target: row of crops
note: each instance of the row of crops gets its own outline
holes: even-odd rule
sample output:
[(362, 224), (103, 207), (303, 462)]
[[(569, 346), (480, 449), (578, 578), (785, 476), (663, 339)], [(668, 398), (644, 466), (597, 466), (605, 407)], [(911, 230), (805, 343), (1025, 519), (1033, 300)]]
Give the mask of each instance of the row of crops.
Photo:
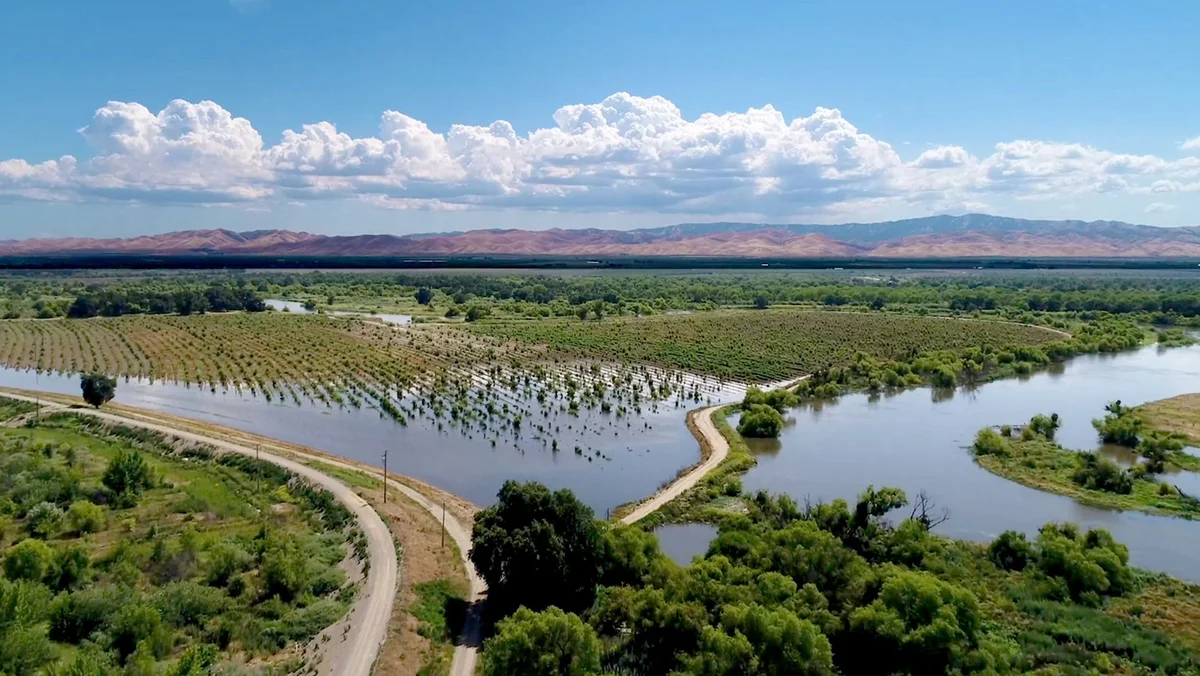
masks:
[(471, 330), (480, 335), (549, 346), (561, 354), (578, 355), (624, 363), (649, 363), (729, 379), (757, 382), (776, 381), (850, 362), (859, 352), (881, 359), (903, 359), (923, 351), (1044, 344), (1062, 339), (1062, 334), (1042, 328), (994, 321), (979, 321), (895, 315), (888, 313), (865, 313), (770, 310), (714, 312), (591, 321), (569, 320), (475, 324)]
[(738, 393), (719, 381), (643, 365), (604, 364), (548, 354), (544, 348), (483, 336), (444, 326), (393, 327), (357, 319), (272, 313), (189, 317), (144, 316), (79, 320), (17, 321), (0, 322), (0, 362), (9, 367), (62, 373), (95, 372), (223, 389), (239, 389), (267, 398), (334, 407), (372, 408), (404, 425), (420, 420), (432, 427), (526, 450), (539, 447), (602, 459), (600, 438), (620, 429), (647, 426), (639, 415), (665, 405), (679, 408)]

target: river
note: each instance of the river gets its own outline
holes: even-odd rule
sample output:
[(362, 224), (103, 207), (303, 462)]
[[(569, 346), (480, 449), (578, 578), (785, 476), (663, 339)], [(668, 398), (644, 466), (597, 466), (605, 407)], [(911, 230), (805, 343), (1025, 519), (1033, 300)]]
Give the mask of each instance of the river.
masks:
[[(989, 473), (975, 463), (968, 449), (980, 427), (1027, 422), (1035, 413), (1058, 413), (1064, 422), (1056, 439), (1068, 448), (1095, 449), (1100, 445), (1090, 420), (1103, 416), (1106, 403), (1118, 399), (1131, 406), (1200, 389), (1200, 347), (1166, 349), (1148, 347), (1126, 354), (1081, 356), (1046, 372), (948, 392), (923, 388), (882, 396), (855, 395), (794, 409), (780, 439), (753, 442), (758, 463), (742, 480), (747, 493), (761, 489), (814, 501), (853, 500), (867, 485), (900, 487), (912, 497), (923, 490), (951, 517), (935, 531), (943, 535), (983, 542), (1010, 528), (1033, 534), (1047, 521), (1071, 521), (1086, 527), (1104, 527), (1130, 548), (1132, 564), (1193, 580), (1200, 580), (1200, 522), (1088, 507), (1068, 498), (1031, 489)], [(1195, 474), (1187, 473), (1169, 478), (1185, 488), (1195, 486)]]

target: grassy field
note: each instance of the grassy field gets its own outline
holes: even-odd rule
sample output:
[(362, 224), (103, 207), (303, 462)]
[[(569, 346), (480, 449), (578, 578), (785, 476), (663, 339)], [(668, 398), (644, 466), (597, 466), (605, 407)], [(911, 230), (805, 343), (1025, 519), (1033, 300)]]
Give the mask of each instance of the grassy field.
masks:
[(472, 330), (486, 335), (548, 345), (567, 354), (625, 362), (648, 363), (702, 373), (718, 377), (759, 382), (779, 380), (851, 361), (860, 352), (876, 358), (899, 359), (927, 350), (1046, 344), (1063, 338), (1062, 334), (1045, 329), (998, 322), (941, 319), (873, 313), (770, 310), (766, 311), (719, 311), (682, 315), (660, 315), (638, 318), (621, 317), (600, 321), (566, 320), (483, 322), (473, 325)]
[(0, 597), (23, 610), (0, 624), (0, 671), (7, 673), (108, 673), (123, 666), (133, 673), (152, 673), (180, 660), (204, 664), (252, 660), (267, 672), (292, 669), (300, 657), (294, 649), (343, 616), (356, 590), (343, 567), (354, 540), (351, 516), (324, 491), (313, 489), (272, 465), (233, 455), (217, 456), (202, 447), (177, 447), (155, 434), (57, 413), (34, 427), (0, 427), (0, 550), (5, 578), (0, 584)]
[(1147, 403), (1136, 408), (1136, 413), (1150, 428), (1169, 433), (1179, 434), (1187, 438), (1189, 444), (1200, 447), (1200, 394), (1185, 394), (1179, 396)]

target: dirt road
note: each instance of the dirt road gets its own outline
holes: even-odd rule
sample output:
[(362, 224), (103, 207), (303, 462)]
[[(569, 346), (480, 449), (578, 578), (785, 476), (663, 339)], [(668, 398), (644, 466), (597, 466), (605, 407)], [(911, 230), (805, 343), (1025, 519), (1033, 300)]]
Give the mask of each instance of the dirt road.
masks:
[(645, 501), (639, 504), (630, 512), (620, 519), (622, 523), (633, 524), (643, 519), (694, 486), (710, 472), (720, 465), (729, 454), (729, 445), (716, 427), (713, 418), (713, 414), (728, 404), (720, 404), (701, 409), (695, 413), (693, 421), (696, 430), (710, 448), (710, 454), (703, 462)]
[[(408, 485), (389, 478), (389, 489), (396, 490), (428, 511), (434, 518), (444, 522), (444, 529), (458, 549), (468, 575), (470, 592), (468, 614), (451, 663), (450, 676), (473, 676), (476, 670), (479, 650), (482, 640), (481, 605), (486, 595), (486, 585), (469, 559), (472, 531), (444, 507)], [(360, 467), (325, 456), (319, 459), (325, 464), (361, 472)]]
[[(389, 530), (374, 509), (343, 483), (297, 461), (219, 439), (101, 411), (86, 409), (69, 409), (76, 413), (87, 415), (118, 424), (150, 430), (185, 441), (209, 445), (220, 450), (258, 458), (281, 467), (329, 491), (352, 512), (367, 538), (370, 569), (362, 590), (351, 613), (350, 631), (346, 632), (344, 645), (335, 646), (327, 655), (322, 671), (340, 676), (369, 676), (380, 646), (385, 639), (396, 591), (398, 565), (395, 547)], [(42, 410), (67, 410), (60, 404), (49, 404), (44, 398), (41, 402)], [(34, 398), (5, 392), (2, 396), (34, 403)], [(397, 485), (402, 490), (406, 489), (419, 497), (424, 498), (411, 489)]]
[[(701, 444), (707, 444), (710, 454), (703, 462), (679, 477), (669, 485), (638, 505), (619, 520), (625, 524), (633, 524), (643, 519), (692, 488), (710, 472), (717, 468), (729, 454), (729, 444), (713, 422), (713, 415), (729, 402), (700, 409), (693, 413), (693, 424)], [(767, 386), (766, 389), (791, 389), (810, 376), (806, 375), (791, 380)]]

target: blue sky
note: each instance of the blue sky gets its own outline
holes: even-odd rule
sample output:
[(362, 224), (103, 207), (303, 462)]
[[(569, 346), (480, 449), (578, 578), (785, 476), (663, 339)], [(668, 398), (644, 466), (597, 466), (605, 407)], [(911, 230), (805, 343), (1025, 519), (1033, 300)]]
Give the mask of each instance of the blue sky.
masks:
[(66, 0), (6, 4), (0, 11), (0, 238), (66, 234), (121, 235), (192, 227), (285, 228), (325, 232), (407, 232), (484, 227), (633, 227), (690, 220), (851, 221), (975, 211), (1039, 218), (1116, 219), (1165, 225), (1200, 224), (1200, 4), (1181, 2), (812, 2), (398, 3), (379, 0), (179, 0), (172, 2)]

